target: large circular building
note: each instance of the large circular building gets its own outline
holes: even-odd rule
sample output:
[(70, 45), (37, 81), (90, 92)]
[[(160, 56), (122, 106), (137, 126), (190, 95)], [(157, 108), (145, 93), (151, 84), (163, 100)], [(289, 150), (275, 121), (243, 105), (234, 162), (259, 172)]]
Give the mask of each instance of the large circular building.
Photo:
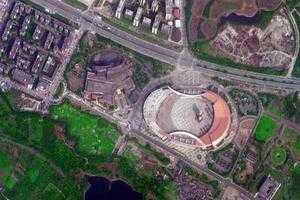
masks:
[(211, 91), (199, 89), (191, 92), (183, 92), (177, 91), (169, 87), (165, 87), (156, 90), (151, 93), (144, 102), (143, 111), (145, 121), (150, 130), (164, 140), (168, 139), (173, 140), (182, 144), (197, 146), (203, 149), (214, 147), (216, 147), (228, 136), (231, 123), (231, 112), (229, 106), (225, 100), (220, 96), (218, 94)]

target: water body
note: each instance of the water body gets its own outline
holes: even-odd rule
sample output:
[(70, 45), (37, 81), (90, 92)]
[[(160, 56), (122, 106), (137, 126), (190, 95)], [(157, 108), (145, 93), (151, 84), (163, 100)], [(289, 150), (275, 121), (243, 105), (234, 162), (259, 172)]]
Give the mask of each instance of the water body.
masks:
[(103, 177), (99, 177), (91, 176), (92, 177), (88, 177), (88, 182), (89, 182), (91, 186), (90, 187), (85, 194), (85, 200), (142, 200), (142, 196), (141, 194), (134, 191), (130, 185), (129, 185), (125, 182), (120, 180), (112, 181), (112, 182), (109, 180)]
[(255, 16), (252, 17), (240, 16), (234, 13), (232, 13), (227, 16), (222, 16), (221, 18), (221, 22), (222, 24), (226, 22), (236, 23), (238, 24), (251, 25), (255, 25), (261, 18), (261, 13), (258, 12)]

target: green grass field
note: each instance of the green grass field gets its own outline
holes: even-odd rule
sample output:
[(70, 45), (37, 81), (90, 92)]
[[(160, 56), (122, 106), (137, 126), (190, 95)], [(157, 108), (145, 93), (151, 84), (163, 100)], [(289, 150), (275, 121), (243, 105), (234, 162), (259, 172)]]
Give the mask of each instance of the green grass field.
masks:
[(67, 124), (67, 128), (69, 132), (71, 137), (78, 138), (78, 150), (88, 154), (99, 154), (110, 155), (114, 147), (116, 141), (119, 135), (116, 129), (113, 125), (109, 123), (105, 120), (97, 117), (88, 113), (82, 112), (74, 107), (69, 103), (65, 103), (61, 105), (54, 107), (51, 111), (52, 117), (56, 120), (63, 121)]
[(272, 149), (271, 156), (272, 162), (274, 167), (280, 166), (284, 164), (287, 158), (287, 154), (286, 150), (280, 147), (274, 147), (276, 148)]
[(277, 124), (276, 123), (273, 119), (269, 117), (264, 115), (265, 116), (262, 116), (255, 131), (255, 138), (260, 142), (266, 143), (264, 142), (266, 142), (274, 135), (277, 128)]

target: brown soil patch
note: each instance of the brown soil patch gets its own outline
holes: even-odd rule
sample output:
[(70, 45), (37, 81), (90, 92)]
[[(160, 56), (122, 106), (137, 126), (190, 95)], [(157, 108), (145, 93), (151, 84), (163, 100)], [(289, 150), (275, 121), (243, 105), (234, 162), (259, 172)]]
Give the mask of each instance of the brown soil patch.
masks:
[[(281, 0), (257, 0), (259, 1), (253, 0), (193, 0), (191, 13), (192, 11), (191, 19), (189, 23), (189, 38), (191, 42), (195, 42), (199, 37), (200, 30), (206, 39), (211, 39), (217, 33), (218, 29), (218, 24), (222, 16), (226, 16), (230, 14), (234, 13), (240, 16), (253, 17), (258, 11), (263, 10), (274, 10), (278, 8), (281, 4)], [(205, 20), (202, 20), (206, 18), (203, 15), (205, 9), (211, 1), (212, 3), (209, 8), (209, 18)]]
[(248, 177), (253, 175), (255, 171), (255, 167), (251, 162), (247, 161), (246, 162), (246, 169), (242, 171), (239, 175), (239, 179), (242, 181), (243, 181), (248, 178)]
[(238, 132), (234, 140), (234, 141), (239, 148), (241, 149), (245, 146), (247, 141), (251, 134), (253, 128), (255, 124), (256, 119), (252, 118), (246, 118), (240, 122)]
[(146, 171), (151, 170), (152, 170), (158, 165), (158, 161), (150, 158), (150, 157), (143, 154), (142, 153), (141, 162), (141, 168)]
[(54, 127), (54, 135), (59, 139), (65, 141), (66, 137), (65, 136), (65, 128), (61, 126), (56, 124)]
[(68, 72), (66, 76), (67, 76), (67, 80), (69, 89), (73, 92), (75, 92), (82, 89), (84, 85), (85, 71), (85, 67), (82, 63), (78, 63), (74, 66), (76, 67), (69, 72)]
[(207, 20), (202, 23), (200, 27), (201, 27), (201, 31), (205, 37), (205, 38), (210, 39), (211, 39), (217, 34), (218, 26), (218, 19), (210, 19), (208, 20)]
[(257, 0), (258, 7), (261, 9), (266, 10), (274, 10), (280, 6), (282, 1), (280, 0)]

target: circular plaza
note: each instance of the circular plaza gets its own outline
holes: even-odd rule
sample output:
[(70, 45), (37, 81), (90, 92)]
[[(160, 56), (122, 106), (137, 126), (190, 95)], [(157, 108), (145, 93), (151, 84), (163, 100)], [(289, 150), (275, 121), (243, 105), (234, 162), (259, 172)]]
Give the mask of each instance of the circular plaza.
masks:
[(190, 145), (199, 147), (203, 149), (214, 148), (218, 147), (222, 142), (228, 136), (232, 121), (232, 117), (229, 105), (227, 103), (224, 98), (217, 93), (204, 89), (200, 89), (198, 88), (192, 92), (187, 92), (190, 90), (175, 90), (170, 87), (162, 87), (152, 92), (146, 99), (144, 103), (143, 110), (144, 119), (149, 129), (163, 140), (171, 140), (182, 145)]

